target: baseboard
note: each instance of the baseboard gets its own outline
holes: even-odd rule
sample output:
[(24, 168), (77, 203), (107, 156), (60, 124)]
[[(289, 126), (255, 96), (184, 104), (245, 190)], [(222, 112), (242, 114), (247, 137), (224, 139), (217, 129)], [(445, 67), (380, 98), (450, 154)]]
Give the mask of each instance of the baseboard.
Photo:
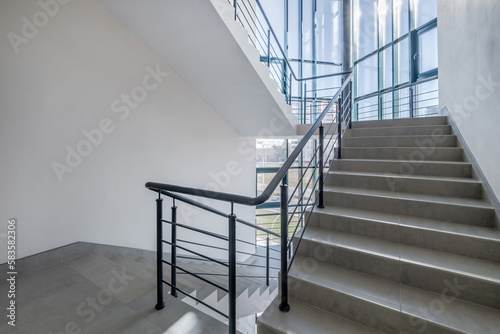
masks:
[(457, 136), (457, 145), (463, 149), (464, 153), (464, 158), (467, 162), (471, 163), (472, 169), (472, 177), (482, 182), (483, 197), (488, 203), (494, 207), (496, 214), (495, 220), (495, 224), (496, 228), (500, 230), (500, 203), (498, 199), (492, 189), (487, 179), (481, 169), (479, 165), (472, 152), (468, 146), (455, 121), (453, 117), (446, 106), (440, 110), (440, 115), (448, 117), (448, 122), (452, 129), (452, 133)]

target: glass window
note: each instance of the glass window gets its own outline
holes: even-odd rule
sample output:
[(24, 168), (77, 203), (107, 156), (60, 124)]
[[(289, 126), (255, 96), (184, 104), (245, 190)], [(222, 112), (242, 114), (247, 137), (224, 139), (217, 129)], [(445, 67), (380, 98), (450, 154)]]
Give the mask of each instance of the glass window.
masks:
[(420, 74), (437, 68), (438, 66), (438, 39), (437, 28), (434, 28), (423, 33), (419, 35), (419, 56), (420, 60), (419, 64), (420, 68)]
[(299, 31), (298, 27), (300, 26), (299, 17), (299, 0), (289, 0), (288, 3), (288, 52), (287, 56), (290, 58), (297, 59), (299, 58), (299, 39), (300, 41)]
[(438, 85), (438, 80), (433, 80), (417, 85), (414, 93), (415, 99), (414, 111), (414, 115), (418, 117), (427, 116), (435, 116), (439, 111)]
[(337, 51), (341, 49), (341, 23), (340, 2), (318, 1), (316, 3), (316, 47), (317, 51), (316, 54), (317, 60), (322, 61), (341, 63), (341, 52)]
[(405, 35), (409, 32), (409, 11), (408, 0), (394, 0), (393, 3), (394, 28), (394, 39), (397, 39)]
[(393, 66), (392, 59), (393, 61), (392, 52), (392, 47), (388, 47), (380, 52), (379, 61), (380, 59), (380, 65), (379, 69), (380, 71), (379, 75), (380, 85), (381, 90), (393, 87)]
[(381, 101), (382, 119), (393, 119), (393, 93), (391, 92), (381, 95)]
[(303, 12), (303, 21), (302, 25), (303, 29), (302, 33), (303, 33), (302, 39), (303, 49), (303, 58), (309, 60), (314, 60), (313, 49), (314, 44), (313, 41), (313, 37), (314, 33), (313, 26), (313, 0), (302, 0)]
[(397, 85), (409, 82), (409, 38), (407, 37), (394, 45), (394, 84)]
[(437, 17), (437, 0), (412, 0), (412, 29), (416, 29), (429, 22)]
[(355, 56), (356, 61), (364, 57), (377, 49), (377, 13), (378, 13), (376, 0), (355, 0), (353, 12), (354, 14), (354, 36), (353, 36)]
[(410, 114), (409, 111), (409, 88), (404, 88), (395, 91), (394, 94), (393, 102), (394, 106), (394, 118), (408, 118)]
[(378, 91), (378, 67), (377, 56), (376, 54), (358, 63), (357, 78), (358, 88), (358, 92), (357, 96), (361, 96), (372, 93)]
[(375, 97), (366, 99), (362, 100), (357, 103), (358, 116), (358, 120), (360, 121), (373, 120), (377, 120), (378, 118), (378, 97)]
[(393, 41), (392, 40), (392, 0), (379, 0), (378, 6), (379, 22), (379, 47), (382, 47)]

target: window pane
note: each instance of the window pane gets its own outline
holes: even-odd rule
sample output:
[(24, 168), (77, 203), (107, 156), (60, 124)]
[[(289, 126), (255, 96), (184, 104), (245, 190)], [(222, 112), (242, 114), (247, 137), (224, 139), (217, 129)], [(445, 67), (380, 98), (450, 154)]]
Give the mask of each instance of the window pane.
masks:
[(420, 84), (416, 86), (415, 96), (414, 115), (418, 117), (427, 116), (434, 116), (439, 113), (438, 83), (438, 79)]
[(381, 96), (381, 99), (382, 119), (393, 119), (393, 93), (391, 92), (392, 93), (388, 93)]
[(284, 139), (258, 139), (256, 144), (257, 152), (257, 167), (280, 167), (282, 163), (286, 160), (286, 147)]
[(298, 28), (300, 24), (299, 19), (299, 5), (298, 0), (289, 0), (288, 3), (288, 49), (287, 54), (289, 58), (298, 59), (299, 57), (299, 32)]
[(433, 29), (422, 33), (419, 37), (419, 45), (420, 67), (420, 73), (422, 73), (438, 68), (438, 40), (437, 29)]
[(415, 29), (429, 22), (437, 17), (437, 0), (412, 0), (412, 29)]
[(394, 0), (393, 3), (394, 27), (394, 39), (396, 39), (403, 36), (409, 32), (409, 11), (408, 0)]
[(355, 60), (360, 59), (377, 49), (377, 0), (355, 0), (354, 3), (354, 42)]
[(303, 31), (302, 41), (303, 45), (303, 58), (307, 60), (313, 60), (313, 32), (314, 34), (313, 25), (313, 5), (312, 0), (303, 0), (303, 25), (302, 23)]
[(378, 8), (379, 18), (379, 45), (381, 48), (392, 41), (392, 0), (379, 0)]
[(393, 102), (394, 106), (394, 118), (408, 118), (410, 114), (409, 113), (409, 88), (404, 88), (394, 92), (394, 98)]
[(378, 97), (372, 97), (374, 98), (369, 98), (358, 102), (357, 104), (358, 114), (358, 120), (360, 121), (373, 120), (377, 120), (378, 118)]
[(409, 81), (409, 39), (408, 37), (395, 44), (394, 55), (395, 59), (394, 60), (395, 69), (394, 70), (394, 84), (397, 85), (405, 83)]
[(380, 88), (383, 89), (389, 88), (393, 86), (393, 80), (392, 51), (392, 47), (389, 47), (380, 52)]
[(341, 61), (341, 25), (340, 2), (321, 1), (317, 1), (316, 6), (316, 32), (317, 36), (316, 38), (317, 60), (340, 63)]
[(378, 72), (377, 55), (374, 55), (358, 63), (357, 79), (358, 87), (358, 92), (357, 96), (361, 96), (372, 93), (378, 90)]

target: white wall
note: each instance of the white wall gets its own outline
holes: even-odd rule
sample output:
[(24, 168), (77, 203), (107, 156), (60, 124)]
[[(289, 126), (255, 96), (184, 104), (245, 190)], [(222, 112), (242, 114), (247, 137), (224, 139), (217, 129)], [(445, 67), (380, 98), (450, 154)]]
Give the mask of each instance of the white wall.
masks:
[[(165, 64), (118, 20), (97, 0), (58, 0), (57, 6), (47, 8), (53, 17), (43, 14), (37, 0), (2, 0), (0, 4), (0, 129), (0, 184), (1, 240), (4, 246), (7, 220), (13, 217), (17, 219), (18, 235), (18, 257), (23, 257), (77, 241), (82, 241), (150, 249), (155, 249), (155, 194), (145, 189), (144, 182), (151, 181), (209, 188), (252, 196), (255, 191), (255, 144), (253, 140), (242, 138), (203, 101)], [(185, 222), (198, 226), (211, 226), (213, 231), (226, 232), (226, 221), (192, 213), (179, 206)], [(57, 177), (53, 167), (54, 161), (66, 166), (67, 147), (76, 148), (93, 150), (79, 162), (73, 158), (71, 171)], [(100, 124), (109, 131), (87, 148), (83, 131), (98, 128)], [(237, 207), (237, 215), (252, 220), (254, 209)], [(147, 67), (169, 74), (156, 80), (148, 73)], [(129, 109), (121, 99), (132, 93), (141, 101), (132, 99)], [(150, 90), (144, 100), (140, 94), (145, 84)], [(35, 19), (40, 27), (35, 31), (28, 28)], [(252, 239), (253, 233), (240, 229), (247, 239)], [(0, 263), (5, 262), (5, 252), (0, 252)], [(53, 4), (56, 0), (41, 0)], [(165, 210), (171, 205), (166, 200)]]
[(497, 197), (500, 198), (500, 176), (498, 164), (500, 156), (500, 83), (500, 1), (496, 0), (467, 1), (445, 0), (438, 0), (439, 67), (439, 84), (441, 108), (447, 107), (460, 128), (461, 132)]

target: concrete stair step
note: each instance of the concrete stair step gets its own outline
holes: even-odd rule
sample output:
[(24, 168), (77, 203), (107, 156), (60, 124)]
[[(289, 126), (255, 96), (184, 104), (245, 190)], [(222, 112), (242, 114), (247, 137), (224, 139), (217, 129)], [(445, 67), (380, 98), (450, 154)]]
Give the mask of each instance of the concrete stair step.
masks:
[(426, 126), (411, 126), (389, 127), (379, 127), (361, 128), (357, 128), (354, 126), (346, 132), (346, 137), (372, 137), (379, 136), (383, 137), (390, 136), (397, 136), (430, 135), (436, 136), (451, 135), (451, 125), (428, 125)]
[(407, 161), (375, 159), (348, 159), (344, 158), (342, 159), (333, 161), (331, 170), (338, 171), (363, 172), (370, 173), (388, 173), (402, 175), (414, 175), (444, 177), (471, 178), (471, 164), (466, 162), (431, 161), (405, 160)]
[(411, 176), (388, 173), (383, 174), (379, 173), (353, 172), (341, 171), (330, 171), (325, 184), (336, 187), (347, 187), (388, 191), (398, 193), (407, 193), (466, 198), (478, 199), (482, 199), (482, 184), (479, 180), (460, 178), (420, 176)]
[(299, 256), (309, 257), (318, 261), (325, 262), (414, 287), (439, 293), (448, 288), (451, 283), (463, 288), (458, 298), (489, 307), (500, 309), (500, 264), (488, 261), (482, 260), (380, 240), (319, 228), (309, 227), (305, 232), (297, 253)]
[(403, 244), (495, 262), (500, 262), (500, 233), (497, 229), (468, 225), (458, 224), (441, 221), (383, 213), (333, 206), (328, 206), (323, 209), (315, 208), (308, 226), (325, 229), (393, 242), (399, 242)]
[(324, 189), (324, 200), (325, 206), (329, 205), (384, 213), (397, 214), (403, 216), (407, 216), (471, 225), (487, 227), (495, 227), (495, 210), (486, 202), (482, 200), (452, 197), (414, 194), (396, 193), (386, 191), (325, 186)]
[(456, 147), (457, 143), (457, 139), (455, 135), (443, 135), (439, 136), (429, 135), (418, 135), (414, 136), (386, 136), (364, 137), (345, 137), (342, 142), (343, 147), (423, 147), (427, 146), (436, 147)]
[(448, 123), (447, 117), (443, 116), (437, 116), (435, 117), (406, 118), (398, 119), (380, 120), (352, 122), (352, 128), (357, 129), (367, 128), (390, 127), (418, 126), (441, 125), (447, 125)]
[(332, 313), (385, 333), (430, 333), (434, 334), (443, 333), (497, 333), (500, 326), (500, 311), (461, 300), (457, 298), (464, 290), (455, 287), (439, 293), (435, 293), (358, 272), (303, 256), (297, 256), (290, 272), (291, 298)]
[(336, 333), (343, 334), (383, 334), (380, 332), (321, 309), (310, 305), (303, 302), (298, 299), (293, 298), (289, 298), (290, 312), (280, 312), (278, 308), (280, 301), (279, 296), (270, 306), (262, 316), (258, 318), (257, 331), (260, 334), (287, 334), (291, 333), (324, 334), (331, 333), (334, 328)]
[(458, 147), (416, 147), (412, 148), (408, 147), (360, 147), (342, 147), (342, 158), (351, 159), (373, 159), (394, 160), (439, 161), (463, 161), (463, 149)]

